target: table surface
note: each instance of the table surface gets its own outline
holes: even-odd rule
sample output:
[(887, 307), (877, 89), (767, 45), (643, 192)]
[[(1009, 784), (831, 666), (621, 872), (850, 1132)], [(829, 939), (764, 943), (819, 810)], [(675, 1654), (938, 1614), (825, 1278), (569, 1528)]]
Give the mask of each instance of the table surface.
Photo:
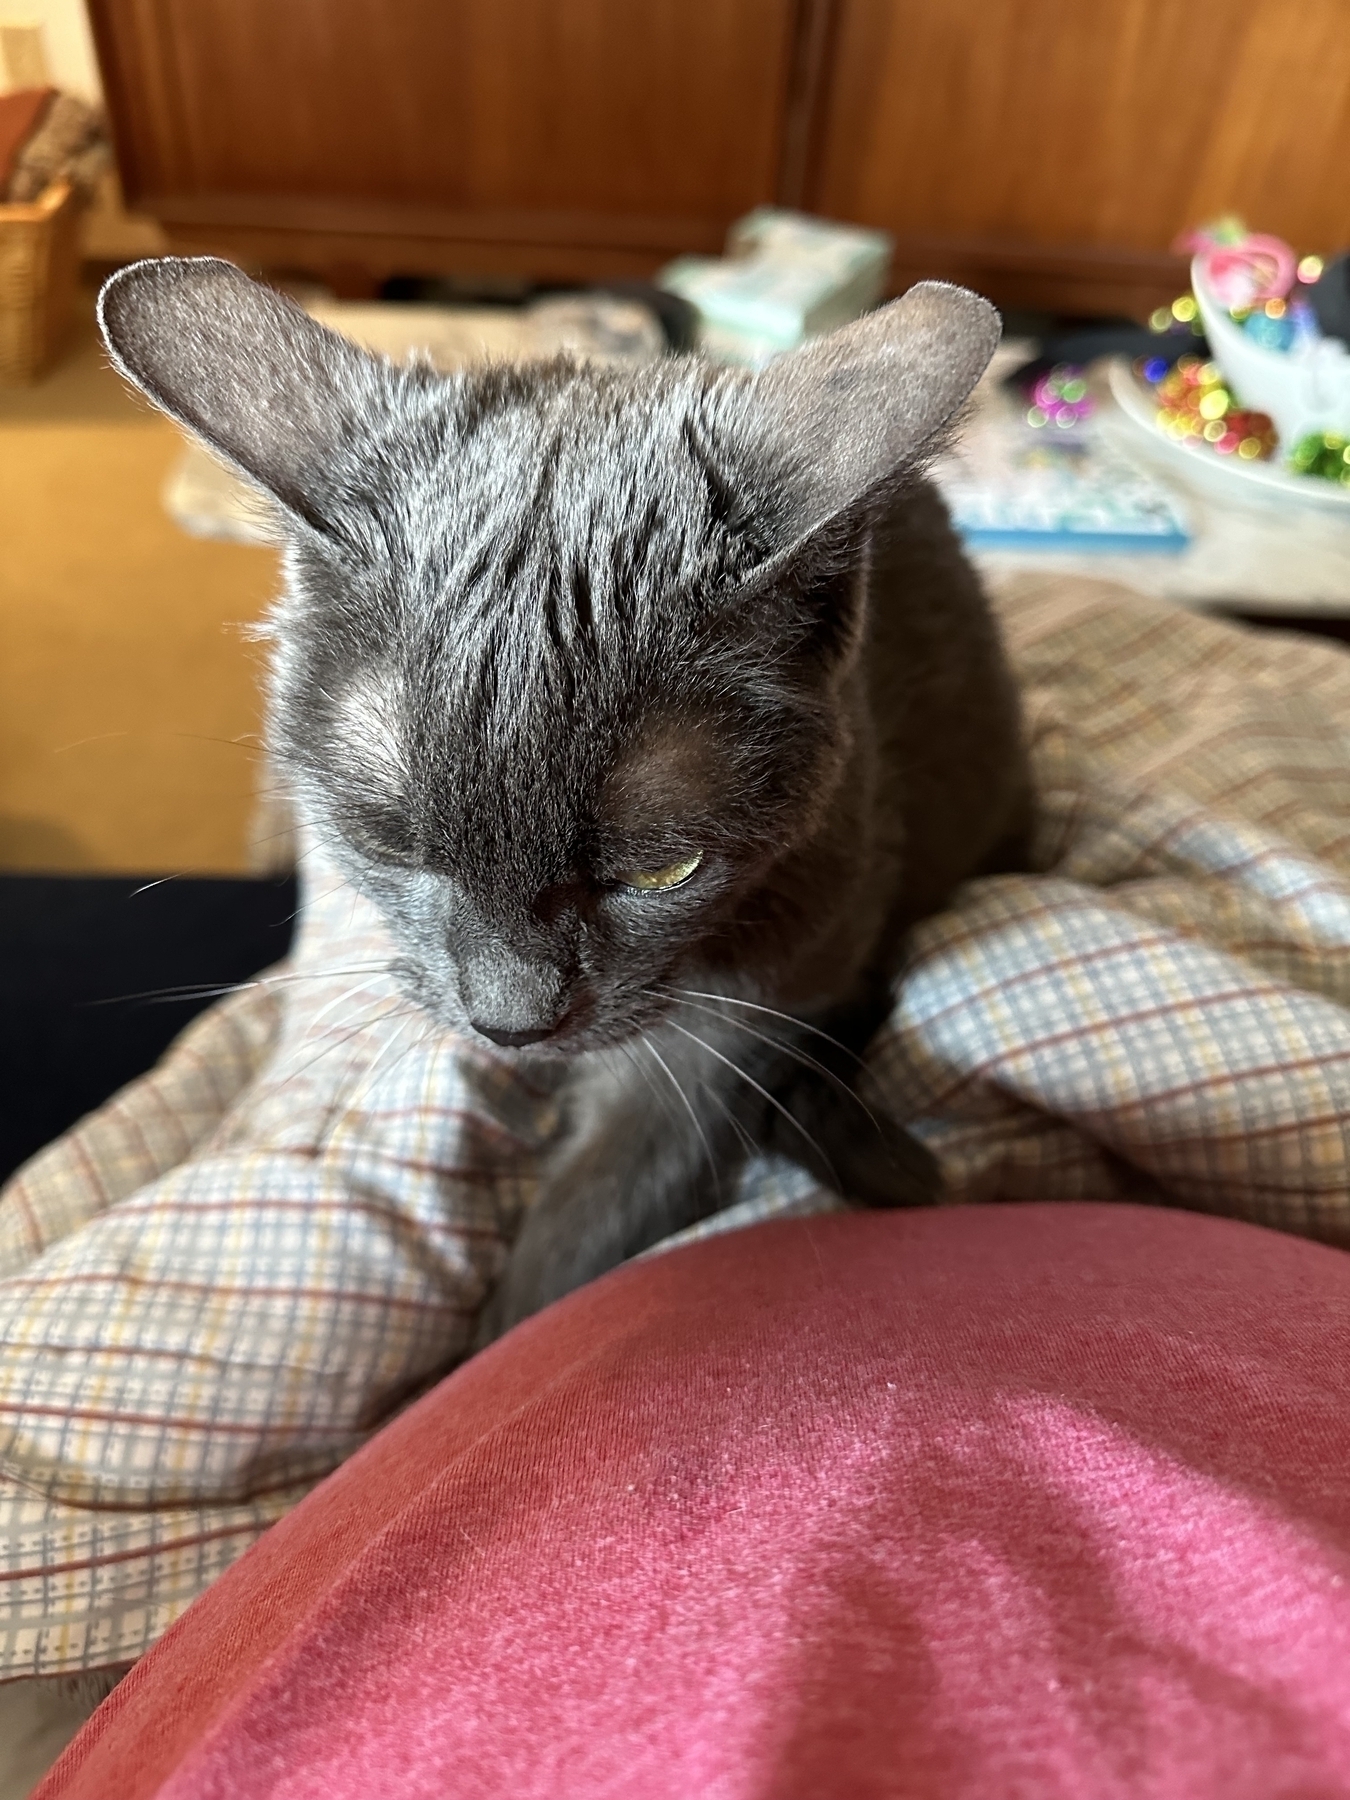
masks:
[[(1178, 499), (1192, 534), (1190, 548), (1173, 554), (1145, 551), (1132, 554), (1076, 553), (1055, 549), (978, 552), (975, 561), (995, 577), (1034, 567), (1110, 579), (1197, 610), (1223, 610), (1270, 616), (1350, 618), (1350, 506), (1340, 515), (1312, 505), (1299, 506), (1263, 499), (1226, 504), (1179, 475), (1169, 455), (1150, 456), (1141, 434), (1121, 415), (1103, 375), (1094, 371), (1093, 390), (1098, 402), (1099, 423), (1116, 445)], [(1036, 353), (1034, 343), (1011, 339), (1002, 346), (975, 396), (975, 418), (1008, 402), (999, 385), (1004, 375)]]

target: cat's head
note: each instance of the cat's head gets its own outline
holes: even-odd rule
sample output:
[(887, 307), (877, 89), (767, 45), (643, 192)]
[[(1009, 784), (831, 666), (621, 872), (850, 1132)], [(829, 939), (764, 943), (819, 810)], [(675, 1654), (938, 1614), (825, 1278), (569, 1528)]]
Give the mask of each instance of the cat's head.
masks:
[(115, 364), (151, 398), (273, 497), (287, 531), (287, 591), (277, 611), (271, 737), (316, 830), (388, 916), (412, 990), (441, 1021), (504, 1043), (570, 1051), (619, 1041), (664, 1009), (663, 987), (713, 961), (730, 924), (843, 805), (850, 746), (849, 685), (864, 621), (859, 559), (869, 505), (919, 459), (968, 395), (998, 341), (997, 315), (973, 294), (934, 283), (752, 375), (685, 358), (624, 372), (561, 361), (443, 376), (374, 359), (224, 261), (168, 258), (126, 268), (104, 287), (99, 316)]

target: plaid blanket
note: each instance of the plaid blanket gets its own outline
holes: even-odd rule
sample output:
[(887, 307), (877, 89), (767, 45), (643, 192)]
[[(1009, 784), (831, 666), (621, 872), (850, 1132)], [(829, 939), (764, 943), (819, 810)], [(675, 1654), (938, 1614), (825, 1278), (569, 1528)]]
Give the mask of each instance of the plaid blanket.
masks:
[[(291, 959), (194, 1022), (161, 1065), (27, 1165), (0, 1195), (0, 1679), (130, 1662), (253, 1540), (398, 1408), (457, 1361), (560, 1125), (556, 1091), (480, 1046), (443, 1034), (401, 998), (384, 969), (390, 951), (376, 915), (315, 855), (307, 860), (305, 916)], [(1129, 1197), (1209, 1209), (1350, 1243), (1350, 657), (1331, 647), (1224, 626), (1095, 583), (1024, 577), (999, 595), (1006, 635), (1024, 684), (1040, 803), (1034, 873), (972, 882), (924, 928), (871, 1062), (880, 1090), (942, 1159), (951, 1200)], [(746, 1171), (738, 1206), (700, 1230), (839, 1203), (793, 1168), (765, 1160)]]

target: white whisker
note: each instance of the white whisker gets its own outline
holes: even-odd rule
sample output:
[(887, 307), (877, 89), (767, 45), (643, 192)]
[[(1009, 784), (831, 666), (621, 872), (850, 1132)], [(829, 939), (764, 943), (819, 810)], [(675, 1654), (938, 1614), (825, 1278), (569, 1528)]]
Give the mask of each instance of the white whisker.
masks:
[[(331, 1028), (328, 1040), (319, 1051), (299, 1068), (288, 1073), (278, 1085), (277, 1092), (310, 1072), (335, 1049), (343, 1047), (365, 1032), (397, 1014), (402, 1006), (413, 1004), (405, 1001), (397, 1001), (386, 1012), (360, 1022), (344, 1030), (345, 1020), (335, 1028)], [(350, 993), (340, 998), (350, 998)]]
[(716, 1001), (757, 1011), (797, 1027), (833, 1046), (854, 1062), (865, 1068), (866, 1064), (857, 1053), (822, 1029), (794, 1016), (764, 1005), (733, 996), (686, 989), (669, 988), (651, 990), (669, 997)]
[(386, 1077), (393, 1075), (402, 1064), (424, 1044), (435, 1029), (435, 1021), (413, 1003), (408, 1002), (401, 1016), (396, 1012), (382, 1016), (396, 1019), (395, 1028), (387, 1042), (383, 1044), (366, 1070), (360, 1087), (345, 1103), (346, 1110), (354, 1110), (373, 1088), (377, 1072), (392, 1048), (397, 1044), (407, 1024), (421, 1011), (425, 1029), (411, 1044), (407, 1044), (385, 1072)]
[(855, 1089), (828, 1067), (797, 1046), (759, 1031), (741, 1021), (729, 1018), (712, 1006), (699, 1004), (689, 999), (679, 999), (677, 1003), (710, 1015), (753, 1037), (758, 1041), (789, 1056), (802, 1065), (822, 1075), (845, 1095), (856, 1103), (879, 1134), (885, 1135), (875, 1115)]
[(618, 1050), (639, 1074), (666, 1116), (673, 1119), (670, 1102), (664, 1091), (654, 1079), (627, 1042), (621, 1042), (613, 1047)]
[(717, 1162), (708, 1139), (695, 1110), (679, 1081), (648, 1037), (644, 1033), (641, 1039), (671, 1082), (690, 1116), (703, 1147), (720, 1197), (720, 1178)]
[(258, 987), (333, 979), (352, 975), (388, 972), (391, 966), (386, 963), (304, 972), (270, 973), (228, 984), (186, 984), (136, 992), (90, 1001), (88, 1005), (97, 1007), (136, 1002), (158, 1002), (217, 997)]
[(672, 1019), (668, 1021), (670, 1027), (690, 1039), (737, 1074), (788, 1122), (815, 1152), (831, 1175), (836, 1187), (840, 1187), (839, 1177), (830, 1159), (816, 1140), (775, 1097), (735, 1062), (693, 1032), (689, 1031)]

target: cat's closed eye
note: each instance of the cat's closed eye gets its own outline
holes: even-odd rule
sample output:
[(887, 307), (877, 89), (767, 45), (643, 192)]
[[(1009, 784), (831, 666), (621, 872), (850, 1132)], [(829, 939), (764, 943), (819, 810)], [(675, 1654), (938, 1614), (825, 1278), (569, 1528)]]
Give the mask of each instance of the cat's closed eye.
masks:
[(343, 834), (354, 849), (370, 861), (389, 867), (411, 869), (419, 867), (422, 859), (410, 833), (396, 826), (384, 825), (375, 829), (369, 823), (346, 820), (343, 825)]
[(620, 871), (617, 878), (624, 887), (641, 892), (668, 890), (681, 886), (691, 878), (703, 860), (701, 851), (664, 867), (649, 871), (633, 870)]

